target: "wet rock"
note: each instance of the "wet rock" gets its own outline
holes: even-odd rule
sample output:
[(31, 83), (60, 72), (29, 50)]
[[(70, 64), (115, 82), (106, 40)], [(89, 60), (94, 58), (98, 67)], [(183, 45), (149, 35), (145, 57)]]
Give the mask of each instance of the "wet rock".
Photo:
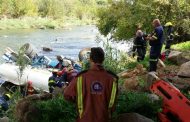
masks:
[(31, 103), (35, 103), (33, 102), (38, 101), (47, 100), (52, 98), (52, 95), (48, 93), (40, 95), (37, 94), (33, 95), (32, 95), (22, 99), (19, 101), (18, 102), (16, 106), (16, 111), (15, 116), (19, 121), (24, 122), (33, 122), (33, 118), (38, 116), (40, 115), (39, 110), (34, 106), (35, 105)]
[(178, 51), (171, 51), (168, 57), (168, 60), (172, 61), (172, 62), (177, 64), (180, 65), (190, 60), (186, 58), (186, 57), (182, 52)]
[(137, 113), (124, 113), (126, 114), (122, 114), (117, 117), (118, 118), (112, 121), (114, 122), (152, 122), (154, 121), (150, 119)]
[(53, 49), (49, 47), (42, 47), (42, 49), (43, 51), (48, 52), (53, 51)]
[(190, 78), (190, 61), (188, 62), (187, 62), (181, 65), (180, 69), (177, 75), (180, 77), (183, 77)]

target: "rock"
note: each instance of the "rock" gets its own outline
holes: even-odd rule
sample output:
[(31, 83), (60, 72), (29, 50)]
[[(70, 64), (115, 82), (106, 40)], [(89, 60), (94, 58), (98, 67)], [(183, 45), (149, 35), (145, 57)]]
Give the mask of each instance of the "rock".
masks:
[(187, 62), (181, 65), (180, 69), (177, 75), (180, 77), (183, 77), (190, 78), (190, 61), (188, 62)]
[(9, 122), (9, 118), (7, 117), (2, 117), (1, 119), (0, 117), (0, 122)]
[(127, 79), (125, 79), (124, 84), (124, 89), (127, 90), (135, 90), (137, 87), (139, 83), (138, 81), (138, 77), (136, 76), (132, 77)]
[(112, 121), (113, 122), (152, 122), (154, 121), (150, 119), (137, 113), (124, 113), (126, 114), (122, 114), (117, 117), (118, 118)]
[(42, 47), (42, 49), (43, 51), (48, 52), (53, 51), (53, 49), (49, 47)]
[(181, 78), (177, 76), (173, 77), (166, 78), (174, 85), (174, 86), (181, 90), (185, 90), (190, 88), (190, 78)]
[(158, 101), (159, 100), (159, 96), (158, 96), (155, 94), (148, 94), (148, 96), (154, 103), (154, 101)]
[(177, 64), (180, 65), (190, 60), (188, 59), (184, 56), (182, 52), (176, 51), (171, 51), (168, 57), (168, 60), (172, 61), (172, 62)]
[(16, 106), (16, 111), (15, 115), (16, 119), (17, 119), (22, 122), (34, 122), (32, 121), (33, 119), (33, 118), (40, 115), (39, 111), (32, 103), (36, 101), (40, 101), (47, 100), (52, 98), (52, 95), (48, 93), (40, 95), (36, 94), (35, 95), (27, 96), (27, 97), (20, 100), (18, 102)]
[(120, 76), (122, 78), (130, 78), (136, 76), (142, 75), (146, 73), (146, 69), (142, 67), (144, 66), (142, 64), (138, 64), (133, 70), (127, 70), (120, 73), (117, 75)]
[(158, 80), (160, 80), (159, 77), (158, 77), (156, 72), (149, 72), (147, 76), (147, 90), (149, 90), (149, 87)]

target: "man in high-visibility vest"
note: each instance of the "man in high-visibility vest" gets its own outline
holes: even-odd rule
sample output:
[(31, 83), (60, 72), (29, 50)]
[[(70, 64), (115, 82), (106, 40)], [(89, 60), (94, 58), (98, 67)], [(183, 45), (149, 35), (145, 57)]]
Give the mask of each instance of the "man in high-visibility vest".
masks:
[(102, 64), (104, 60), (104, 52), (102, 48), (96, 47), (92, 48), (91, 47), (90, 60), (90, 65), (91, 65), (89, 70), (81, 72), (82, 73), (78, 74), (76, 78), (72, 80), (68, 87), (65, 88), (64, 92), (64, 96), (66, 100), (73, 101), (77, 103), (78, 109), (78, 117), (77, 122), (108, 122), (110, 118), (113, 111), (115, 101), (117, 94), (118, 87), (117, 83), (118, 77), (113, 73), (107, 71), (103, 68)]
[(153, 20), (153, 23), (152, 23), (155, 29), (153, 34), (148, 36), (146, 39), (149, 40), (149, 43), (151, 47), (150, 49), (150, 53), (149, 66), (150, 64), (149, 68), (149, 71), (152, 72), (156, 72), (157, 68), (157, 64), (160, 56), (161, 56), (161, 51), (164, 40), (163, 29), (163, 27), (162, 27), (159, 19), (157, 19)]
[(164, 27), (165, 27), (166, 31), (166, 40), (165, 38), (166, 42), (166, 46), (165, 48), (166, 50), (166, 54), (165, 52), (167, 58), (170, 52), (171, 43), (173, 42), (174, 38), (174, 31), (173, 24), (171, 22), (167, 22)]

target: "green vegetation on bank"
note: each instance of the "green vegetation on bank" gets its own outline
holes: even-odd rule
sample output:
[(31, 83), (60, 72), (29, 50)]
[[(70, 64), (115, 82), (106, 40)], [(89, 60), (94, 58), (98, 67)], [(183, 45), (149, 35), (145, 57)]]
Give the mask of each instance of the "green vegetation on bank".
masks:
[(96, 18), (96, 13), (98, 8), (107, 4), (107, 0), (0, 0), (0, 29), (7, 29), (34, 28), (61, 28), (67, 25), (74, 25), (89, 24), (93, 23)]
[(31, 29), (29, 28), (38, 29), (55, 29), (64, 28), (68, 26), (77, 25), (86, 25), (93, 24), (95, 21), (87, 19), (79, 20), (81, 19), (75, 18), (59, 19), (46, 18), (38, 17), (24, 17), (21, 19), (4, 19), (0, 20), (0, 30), (9, 29)]

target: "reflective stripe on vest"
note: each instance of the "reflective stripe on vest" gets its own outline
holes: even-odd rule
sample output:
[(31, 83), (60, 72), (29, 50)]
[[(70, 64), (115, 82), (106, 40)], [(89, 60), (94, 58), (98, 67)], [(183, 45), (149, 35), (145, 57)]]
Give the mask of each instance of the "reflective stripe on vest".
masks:
[(51, 83), (56, 82), (54, 80), (50, 80), (47, 82)]
[(77, 102), (79, 114), (80, 119), (82, 117), (83, 109), (83, 100), (82, 87), (82, 77), (80, 77), (82, 76), (78, 77), (77, 84)]
[(149, 61), (154, 61), (155, 62), (159, 60), (157, 59), (149, 59)]
[(111, 96), (109, 104), (109, 107), (107, 108), (111, 109), (112, 108), (115, 101), (116, 94), (117, 90), (117, 84), (115, 79), (113, 82), (112, 89)]

